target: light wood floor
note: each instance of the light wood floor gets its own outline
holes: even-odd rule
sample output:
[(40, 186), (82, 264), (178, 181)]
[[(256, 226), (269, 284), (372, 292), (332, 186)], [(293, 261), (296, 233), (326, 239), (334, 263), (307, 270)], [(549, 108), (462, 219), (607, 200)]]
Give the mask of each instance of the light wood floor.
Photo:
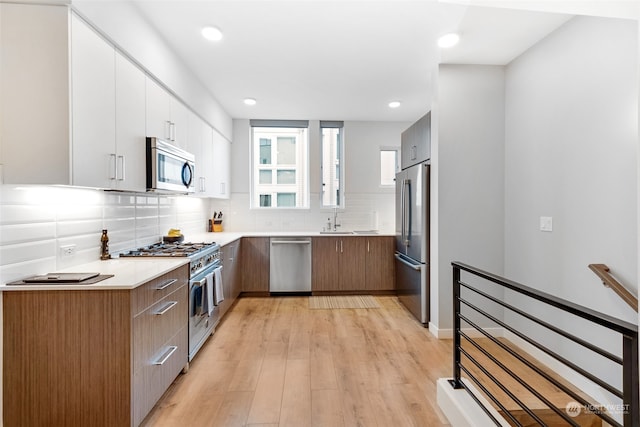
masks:
[(188, 374), (180, 375), (143, 423), (145, 427), (176, 426), (331, 426), (438, 426), (449, 425), (436, 404), (436, 382), (438, 378), (451, 376), (452, 340), (437, 340), (402, 307), (394, 296), (376, 297), (381, 309), (309, 309), (307, 297), (241, 298), (221, 323), (191, 364)]

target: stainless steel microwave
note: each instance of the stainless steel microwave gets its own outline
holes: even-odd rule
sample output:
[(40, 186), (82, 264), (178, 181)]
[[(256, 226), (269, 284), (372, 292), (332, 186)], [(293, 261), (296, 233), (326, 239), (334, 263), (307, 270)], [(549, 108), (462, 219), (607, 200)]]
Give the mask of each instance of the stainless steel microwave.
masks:
[(147, 164), (146, 171), (147, 191), (189, 193), (195, 192), (194, 176), (195, 172), (195, 156), (177, 147), (166, 141), (153, 137), (146, 137), (146, 160)]

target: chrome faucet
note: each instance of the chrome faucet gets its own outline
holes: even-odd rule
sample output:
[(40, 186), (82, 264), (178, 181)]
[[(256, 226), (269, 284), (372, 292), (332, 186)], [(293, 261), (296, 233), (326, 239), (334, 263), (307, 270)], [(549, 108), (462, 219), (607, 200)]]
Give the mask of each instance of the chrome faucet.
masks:
[(337, 231), (337, 227), (339, 227), (342, 225), (337, 223), (337, 217), (338, 211), (337, 213), (337, 208), (334, 208), (333, 225), (333, 230), (336, 231)]

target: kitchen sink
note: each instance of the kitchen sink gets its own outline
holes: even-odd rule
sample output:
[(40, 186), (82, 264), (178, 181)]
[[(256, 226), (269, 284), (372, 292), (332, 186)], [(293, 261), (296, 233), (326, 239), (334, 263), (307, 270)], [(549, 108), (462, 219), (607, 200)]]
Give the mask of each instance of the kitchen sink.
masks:
[(320, 231), (320, 234), (332, 234), (343, 235), (348, 234), (352, 234), (355, 232), (349, 231), (341, 231), (337, 230), (333, 231), (331, 230), (327, 231), (323, 230), (324, 231)]
[(366, 235), (375, 234), (379, 234), (378, 230), (355, 230), (351, 233), (356, 234), (368, 234)]

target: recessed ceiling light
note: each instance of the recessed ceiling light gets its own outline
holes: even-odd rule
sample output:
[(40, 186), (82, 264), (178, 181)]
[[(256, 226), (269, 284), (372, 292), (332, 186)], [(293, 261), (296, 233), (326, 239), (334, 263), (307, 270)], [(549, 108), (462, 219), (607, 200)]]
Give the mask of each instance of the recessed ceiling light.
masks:
[(393, 102), (389, 102), (388, 106), (391, 108), (396, 108), (400, 107), (401, 103), (400, 101), (391, 101)]
[(217, 41), (221, 40), (223, 36), (221, 31), (218, 28), (214, 27), (204, 27), (201, 32), (203, 37), (208, 40), (213, 41)]
[(456, 33), (450, 33), (442, 36), (438, 39), (438, 46), (442, 48), (449, 48), (454, 46), (459, 42), (460, 36)]
[(252, 98), (247, 98), (243, 100), (244, 104), (251, 106), (256, 105), (257, 102), (256, 99)]

